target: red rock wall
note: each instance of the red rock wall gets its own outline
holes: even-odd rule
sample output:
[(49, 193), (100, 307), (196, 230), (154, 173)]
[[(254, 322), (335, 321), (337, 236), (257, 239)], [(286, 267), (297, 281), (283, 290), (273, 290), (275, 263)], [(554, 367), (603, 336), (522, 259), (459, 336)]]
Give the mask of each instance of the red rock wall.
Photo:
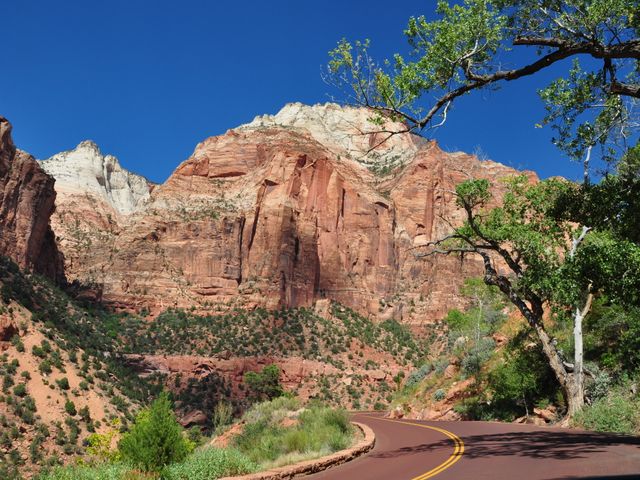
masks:
[(20, 266), (46, 275), (59, 282), (64, 281), (64, 277), (62, 257), (56, 245), (54, 235), (49, 224), (49, 219), (54, 210), (56, 194), (54, 190), (54, 179), (45, 174), (33, 157), (15, 148), (11, 136), (11, 124), (4, 118), (0, 116), (0, 255), (8, 256)]
[[(356, 162), (336, 155), (304, 133), (281, 128), (233, 131), (201, 143), (190, 159), (181, 164), (167, 182), (154, 190), (147, 208), (120, 220), (109, 232), (97, 222), (85, 224), (86, 235), (93, 238), (83, 255), (78, 255), (78, 247), (67, 255), (76, 259), (70, 273), (76, 278), (93, 281), (102, 287), (105, 301), (124, 308), (150, 308), (155, 312), (171, 306), (192, 307), (203, 310), (264, 306), (268, 308), (309, 306), (319, 299), (328, 297), (378, 319), (394, 318), (416, 325), (443, 317), (448, 310), (464, 303), (457, 292), (465, 277), (480, 275), (482, 265), (474, 258), (438, 257), (416, 258), (420, 245), (445, 235), (462, 217), (452, 193), (456, 184), (471, 176), (495, 180), (518, 172), (493, 162), (482, 162), (470, 155), (444, 153), (434, 142), (423, 145), (407, 166), (390, 180), (382, 181)], [(59, 217), (54, 226), (58, 235), (68, 239), (74, 224), (61, 224)], [(59, 214), (65, 213), (66, 205), (58, 205)]]

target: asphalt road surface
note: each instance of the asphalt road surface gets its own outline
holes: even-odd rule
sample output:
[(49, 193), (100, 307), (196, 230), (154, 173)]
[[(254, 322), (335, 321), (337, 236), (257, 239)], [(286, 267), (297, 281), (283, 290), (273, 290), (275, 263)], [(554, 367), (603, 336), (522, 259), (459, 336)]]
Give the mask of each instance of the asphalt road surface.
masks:
[(572, 479), (591, 480), (623, 480), (640, 479), (640, 437), (624, 436), (513, 424), (486, 422), (437, 422), (386, 419), (376, 414), (361, 413), (353, 416), (353, 420), (369, 425), (376, 434), (376, 446), (371, 452), (355, 460), (306, 478), (317, 480), (425, 480), (432, 477), (438, 480), (568, 480)]

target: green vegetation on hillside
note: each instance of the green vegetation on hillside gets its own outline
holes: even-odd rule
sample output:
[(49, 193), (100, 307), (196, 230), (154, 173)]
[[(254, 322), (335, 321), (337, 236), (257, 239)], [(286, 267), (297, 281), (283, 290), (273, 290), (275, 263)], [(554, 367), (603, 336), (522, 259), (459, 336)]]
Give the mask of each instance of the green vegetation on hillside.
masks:
[[(116, 316), (103, 311), (84, 308), (43, 277), (23, 272), (7, 258), (0, 258), (0, 288), (2, 299), (0, 311), (18, 326), (18, 332), (10, 341), (17, 356), (28, 363), (21, 366), (18, 358), (9, 358), (7, 352), (0, 357), (0, 373), (2, 380), (2, 392), (0, 398), (2, 433), (0, 439), (4, 447), (0, 452), (0, 478), (13, 479), (27, 478), (39, 470), (46, 470), (84, 452), (86, 439), (110, 421), (117, 419), (123, 429), (127, 428), (140, 404), (149, 401), (162, 389), (161, 378), (156, 375), (142, 379), (118, 357), (113, 338), (102, 329)], [(56, 394), (58, 408), (45, 412), (38, 411), (36, 399), (43, 401), (43, 392), (33, 392), (31, 387), (39, 385), (52, 389), (49, 398)], [(85, 395), (91, 389), (104, 404), (104, 420), (93, 419)], [(39, 338), (38, 342), (27, 349), (25, 345), (26, 338)], [(52, 415), (59, 417), (56, 421), (46, 420)], [(31, 361), (35, 362), (36, 368), (31, 367)]]
[[(382, 369), (387, 360), (410, 369), (421, 362), (426, 347), (406, 327), (392, 320), (378, 324), (339, 304), (331, 304), (329, 318), (318, 316), (309, 309), (234, 311), (224, 314), (200, 316), (183, 310), (168, 310), (153, 320), (133, 314), (108, 312), (93, 305), (80, 303), (42, 277), (22, 272), (9, 260), (0, 258), (0, 283), (5, 313), (15, 301), (32, 312), (31, 327), (45, 338), (27, 349), (20, 334), (12, 339), (13, 348), (36, 359), (38, 372), (44, 376), (49, 387), (62, 395), (60, 406), (63, 421), (49, 424), (41, 421), (27, 383), (32, 375), (14, 360), (6, 356), (0, 357), (1, 402), (7, 405), (9, 414), (1, 419), (6, 428), (0, 440), (7, 447), (0, 473), (8, 479), (21, 478), (21, 471), (45, 471), (78, 455), (84, 455), (100, 446), (107, 425), (117, 424), (110, 435), (126, 434), (137, 417), (137, 410), (157, 397), (163, 388), (170, 388), (178, 412), (202, 411), (207, 418), (206, 431), (218, 431), (253, 401), (272, 397), (279, 393), (274, 366), (248, 376), (239, 386), (212, 370), (202, 377), (158, 374), (139, 376), (136, 364), (126, 354), (161, 354), (282, 358), (295, 356), (328, 364), (335, 372), (311, 375), (303, 386), (316, 398), (332, 405), (382, 409), (389, 402), (395, 385)], [(82, 400), (93, 389), (111, 405), (103, 422), (94, 419)], [(118, 466), (105, 467), (105, 476), (119, 472)], [(54, 442), (55, 448), (47, 455), (41, 445)], [(35, 427), (37, 433), (22, 434), (23, 425)], [(32, 445), (26, 450), (13, 447), (26, 441)], [(367, 371), (377, 371), (375, 379), (367, 378)], [(361, 370), (345, 374), (347, 367)], [(77, 371), (81, 381), (72, 380)], [(67, 475), (61, 469), (57, 475)]]
[(102, 480), (156, 479), (167, 480), (214, 480), (221, 477), (242, 474), (321, 456), (346, 448), (353, 442), (354, 433), (345, 411), (332, 409), (320, 404), (313, 404), (303, 407), (297, 399), (282, 397), (254, 405), (242, 418), (240, 433), (231, 438), (232, 446), (220, 448), (207, 445), (194, 450), (194, 444), (188, 440), (186, 434), (175, 420), (167, 397), (163, 395), (139, 413), (131, 430), (125, 434), (114, 453), (106, 444), (107, 453), (88, 465), (55, 468), (41, 480), (69, 480), (73, 479)]
[[(526, 416), (535, 416), (535, 409), (544, 410), (559, 420), (567, 409), (563, 393), (533, 332), (519, 322), (512, 312), (508, 318), (504, 312), (508, 303), (496, 288), (484, 286), (480, 279), (466, 280), (463, 292), (469, 297), (470, 305), (465, 311), (451, 310), (444, 320), (448, 334), (433, 346), (429, 362), (410, 373), (394, 399), (393, 405), (406, 409), (430, 407), (438, 409), (437, 404), (447, 398), (454, 410), (466, 419), (511, 421)], [(625, 433), (640, 433), (640, 419), (636, 394), (640, 373), (637, 361), (637, 332), (640, 327), (640, 316), (636, 308), (624, 309), (601, 297), (596, 302), (585, 323), (588, 332), (585, 336), (585, 391), (586, 405), (574, 420), (575, 424), (591, 430)], [(558, 315), (555, 322), (549, 324), (548, 331), (554, 338), (560, 351), (569, 358), (573, 339), (571, 322)], [(448, 398), (448, 392), (455, 390), (456, 383), (472, 380), (458, 396)], [(501, 345), (496, 344), (496, 338), (501, 340)]]
[(340, 355), (359, 350), (367, 346), (390, 354), (403, 364), (417, 363), (422, 353), (422, 346), (404, 325), (392, 320), (377, 324), (350, 309), (334, 303), (331, 308), (332, 318), (328, 319), (315, 314), (312, 310), (304, 308), (270, 311), (260, 308), (251, 311), (237, 310), (221, 315), (196, 315), (184, 310), (170, 309), (161, 314), (149, 324), (139, 320), (123, 318), (111, 328), (114, 334), (121, 338), (123, 353), (152, 353), (194, 355), (214, 355), (226, 353), (236, 356), (295, 356), (327, 362), (339, 368), (344, 368), (345, 364)]

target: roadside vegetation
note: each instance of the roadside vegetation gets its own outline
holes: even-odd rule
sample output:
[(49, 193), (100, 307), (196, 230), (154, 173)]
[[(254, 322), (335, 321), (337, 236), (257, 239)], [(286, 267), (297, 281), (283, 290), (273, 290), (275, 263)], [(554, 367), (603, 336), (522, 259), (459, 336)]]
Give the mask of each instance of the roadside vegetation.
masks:
[(50, 472), (41, 476), (41, 480), (122, 480), (137, 479), (180, 480), (214, 480), (221, 477), (243, 474), (315, 458), (346, 448), (351, 445), (355, 437), (346, 412), (315, 403), (305, 406), (291, 396), (281, 396), (269, 401), (258, 403), (248, 410), (236, 426), (240, 426), (238, 433), (230, 438), (227, 446), (212, 446), (209, 439), (199, 439), (199, 445), (192, 441), (176, 421), (168, 397), (163, 394), (147, 408), (139, 413), (132, 428), (122, 436), (115, 451), (107, 446), (79, 466), (56, 467)]
[[(382, 367), (362, 353), (365, 349), (381, 352), (398, 365), (415, 365), (420, 357), (421, 343), (396, 321), (379, 325), (337, 304), (331, 306), (331, 318), (325, 319), (306, 309), (269, 312), (261, 310), (200, 318), (182, 310), (169, 310), (152, 322), (139, 315), (107, 312), (89, 304), (79, 304), (44, 278), (22, 272), (12, 261), (2, 258), (0, 264), (1, 313), (9, 317), (18, 329), (0, 358), (0, 476), (9, 480), (26, 478), (52, 471), (56, 466), (74, 464), (78, 458), (97, 457), (110, 460), (94, 465), (91, 469), (55, 470), (59, 478), (112, 478), (124, 469), (112, 456), (132, 462), (132, 452), (137, 451), (130, 432), (139, 431), (140, 409), (157, 398), (163, 389), (169, 388), (177, 413), (201, 410), (206, 416), (206, 422), (187, 431), (189, 441), (198, 446), (206, 435), (220, 433), (254, 403), (273, 399), (285, 393), (280, 381), (281, 371), (276, 365), (268, 365), (262, 370), (248, 373), (240, 384), (235, 386), (212, 371), (202, 379), (152, 374), (143, 377), (122, 352), (151, 353), (197, 353), (204, 347), (205, 355), (230, 354), (249, 357), (264, 352), (271, 356), (293, 355), (326, 362), (339, 373), (310, 377), (314, 397), (334, 407), (348, 405), (382, 408), (389, 403), (394, 386), (391, 378), (372, 381), (356, 373), (348, 385), (340, 371), (348, 365), (359, 365), (364, 372)], [(240, 457), (234, 453), (198, 451), (192, 462), (232, 461)], [(133, 446), (107, 454), (109, 439), (129, 438)], [(43, 392), (59, 406), (44, 417), (38, 409), (38, 398), (44, 402)], [(309, 454), (307, 445), (301, 452), (286, 451), (292, 458)], [(89, 404), (89, 395), (96, 395), (104, 404)], [(193, 338), (203, 338), (203, 344), (190, 343)], [(172, 350), (182, 342), (186, 350)], [(310, 436), (304, 428), (297, 436)], [(332, 447), (318, 446), (324, 452)], [(48, 420), (53, 412), (57, 419)], [(311, 424), (305, 419), (305, 429)]]
[[(509, 303), (495, 287), (487, 287), (479, 278), (465, 281), (463, 292), (469, 299), (469, 306), (465, 311), (451, 310), (441, 324), (433, 329), (446, 332), (432, 346), (428, 361), (408, 374), (400, 390), (395, 395), (391, 406), (406, 412), (428, 409), (436, 415), (443, 414), (450, 408), (463, 419), (482, 420), (557, 422), (565, 417), (567, 406), (563, 393), (533, 332), (522, 325), (517, 312), (509, 308)], [(624, 310), (610, 304), (604, 299), (598, 299), (585, 323), (588, 333), (585, 337), (585, 407), (571, 420), (574, 425), (590, 430), (634, 434), (640, 433), (640, 405), (637, 394), (640, 375), (637, 359), (637, 333), (640, 328), (640, 316), (637, 311)], [(557, 343), (557, 348), (566, 359), (571, 357), (573, 335), (571, 322), (558, 315), (549, 325), (549, 332)]]

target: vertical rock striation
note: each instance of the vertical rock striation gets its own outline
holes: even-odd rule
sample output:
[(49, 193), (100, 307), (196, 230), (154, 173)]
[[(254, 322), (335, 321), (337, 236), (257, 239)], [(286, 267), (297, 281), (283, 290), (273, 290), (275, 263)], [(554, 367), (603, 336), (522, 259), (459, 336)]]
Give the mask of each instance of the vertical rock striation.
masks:
[[(83, 223), (59, 216), (79, 209), (68, 204), (69, 196), (61, 196), (55, 228), (67, 257), (74, 260), (68, 266), (71, 275), (82, 282), (99, 284), (106, 301), (124, 308), (150, 308), (157, 311), (170, 306), (192, 307), (204, 310), (262, 306), (270, 308), (308, 306), (322, 298), (332, 299), (379, 319), (394, 318), (415, 325), (441, 318), (448, 309), (463, 305), (457, 291), (466, 277), (481, 274), (481, 265), (472, 258), (440, 257), (417, 258), (415, 253), (423, 245), (448, 233), (451, 225), (463, 221), (452, 193), (456, 184), (471, 176), (488, 179), (498, 185), (498, 179), (519, 173), (513, 169), (469, 155), (443, 152), (436, 144), (406, 133), (381, 144), (376, 129), (368, 120), (370, 111), (329, 105), (309, 107), (293, 103), (274, 116), (259, 117), (251, 123), (199, 143), (191, 157), (181, 164), (164, 184), (154, 188), (148, 198), (129, 213), (115, 215), (108, 220), (83, 214)], [(493, 193), (501, 196), (499, 185)]]

